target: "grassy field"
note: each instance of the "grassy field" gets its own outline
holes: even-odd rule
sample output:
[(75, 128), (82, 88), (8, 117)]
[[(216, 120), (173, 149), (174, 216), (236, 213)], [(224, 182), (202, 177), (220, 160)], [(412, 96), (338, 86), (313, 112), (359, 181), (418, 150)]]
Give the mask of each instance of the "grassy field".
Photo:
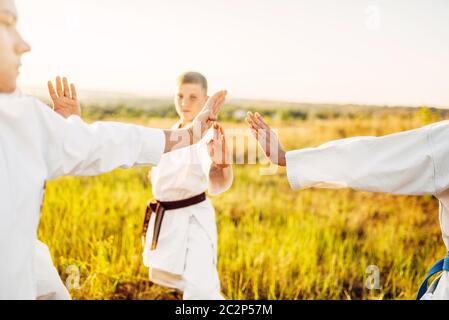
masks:
[[(223, 292), (230, 299), (413, 299), (428, 267), (445, 254), (438, 223), (438, 202), (430, 196), (422, 197), (394, 196), (344, 190), (316, 190), (294, 191), (289, 187), (284, 170), (280, 169), (277, 175), (263, 176), (259, 174), (260, 165), (234, 165), (235, 179), (233, 187), (225, 194), (212, 198), (217, 214), (219, 237), (219, 271)], [(74, 279), (74, 266), (79, 269), (80, 285), (70, 290), (74, 299), (181, 299), (180, 293), (148, 283), (147, 269), (142, 264), (140, 234), (145, 203), (151, 195), (151, 187), (147, 179), (148, 167), (128, 170), (118, 170), (98, 177), (82, 178), (62, 178), (48, 184), (39, 234), (40, 238), (49, 246), (62, 279), (70, 281)], [(288, 149), (316, 146), (329, 140), (358, 135), (380, 135), (418, 127), (440, 118), (422, 110), (409, 113), (384, 113), (376, 115), (322, 120), (318, 119), (283, 121), (272, 121), (273, 127), (278, 128), (284, 145)], [(158, 127), (169, 127), (175, 119), (160, 119), (124, 118), (120, 120)], [(366, 270), (372, 264), (379, 269), (380, 289), (367, 290), (366, 281), (370, 275)], [(243, 123), (225, 122), (225, 128), (245, 127)]]

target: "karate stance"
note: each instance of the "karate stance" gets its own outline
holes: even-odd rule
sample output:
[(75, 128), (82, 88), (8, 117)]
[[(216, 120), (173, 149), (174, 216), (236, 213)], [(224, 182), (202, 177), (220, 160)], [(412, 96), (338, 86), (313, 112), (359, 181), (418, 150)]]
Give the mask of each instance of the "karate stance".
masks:
[[(206, 189), (212, 195), (217, 195), (229, 189), (233, 180), (232, 166), (228, 163), (229, 154), (226, 144), (223, 128), (216, 123), (213, 128), (198, 144), (163, 155), (159, 164), (151, 170), (151, 178), (154, 200), (148, 206), (144, 227), (145, 243), (143, 257), (145, 265), (149, 267), (150, 280), (158, 284), (183, 291), (183, 299), (221, 300), (220, 283), (217, 270), (217, 232), (214, 208), (205, 194)], [(198, 72), (186, 72), (179, 77), (175, 101), (175, 106), (180, 119), (171, 129), (182, 128), (190, 124), (207, 101), (207, 79)]]

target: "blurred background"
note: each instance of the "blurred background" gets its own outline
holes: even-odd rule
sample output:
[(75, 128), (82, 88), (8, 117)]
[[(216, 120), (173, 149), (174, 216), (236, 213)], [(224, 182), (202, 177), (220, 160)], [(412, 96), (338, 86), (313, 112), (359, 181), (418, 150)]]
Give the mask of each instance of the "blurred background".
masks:
[[(116, 120), (163, 128), (169, 128), (176, 120), (173, 98), (177, 75), (189, 69), (206, 74), (212, 91), (224, 88), (229, 89), (229, 99), (219, 118), (226, 129), (245, 129), (244, 116), (247, 110), (255, 110), (265, 115), (272, 126), (277, 130), (286, 149), (316, 146), (329, 140), (359, 135), (382, 135), (414, 128), (449, 118), (449, 41), (449, 2), (442, 0), (425, 1), (331, 0), (305, 1), (186, 1), (108, 0), (16, 0), (20, 16), (19, 28), (34, 50), (24, 57), (20, 85), (24, 91), (48, 101), (46, 82), (57, 75), (65, 75), (78, 86), (85, 121)], [(232, 299), (412, 299), (430, 264), (445, 254), (438, 223), (438, 202), (432, 197), (405, 197), (341, 190), (319, 190), (291, 191), (283, 169), (277, 175), (261, 176), (259, 169), (265, 165), (234, 164), (235, 182), (228, 192), (212, 199), (216, 209), (219, 234), (219, 271), (224, 294)], [(75, 299), (180, 299), (180, 293), (151, 284), (141, 258), (140, 230), (146, 201), (151, 197), (151, 186), (147, 178), (148, 168), (118, 170), (95, 178), (64, 178), (48, 183), (39, 236), (49, 246), (60, 274)], [(247, 156), (247, 149), (241, 154), (234, 154), (235, 159)]]
[(171, 96), (177, 75), (184, 70), (199, 70), (208, 77), (212, 90), (228, 88), (231, 98), (265, 99), (286, 101), (396, 105), (414, 105), (449, 106), (449, 67), (447, 60), (449, 53), (449, 2), (442, 0), (423, 1), (417, 0), (346, 0), (342, 1), (322, 0), (315, 1), (195, 0), (187, 3), (181, 0), (158, 1), (150, 0), (131, 0), (126, 2), (117, 0), (16, 0), (20, 14), (20, 29), (33, 47), (33, 53), (25, 56), (21, 81), (23, 87), (44, 88), (47, 80), (58, 74), (67, 75), (80, 87), (81, 91), (94, 90), (137, 94), (147, 96)]

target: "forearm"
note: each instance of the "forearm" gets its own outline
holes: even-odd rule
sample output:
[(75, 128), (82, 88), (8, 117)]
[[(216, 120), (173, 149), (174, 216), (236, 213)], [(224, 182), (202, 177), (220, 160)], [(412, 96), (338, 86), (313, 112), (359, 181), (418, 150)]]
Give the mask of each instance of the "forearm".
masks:
[(396, 194), (414, 195), (435, 193), (434, 162), (429, 142), (429, 128), (424, 128), (408, 131), (397, 134), (380, 137), (359, 137), (335, 141), (318, 147), (288, 152), (286, 156), (288, 178), (293, 189), (301, 189), (310, 187), (325, 188), (350, 188), (358, 190)]
[(209, 184), (208, 189), (210, 194), (218, 194), (224, 192), (229, 189), (232, 184), (233, 180), (233, 172), (232, 167), (229, 163), (226, 167), (222, 167), (212, 163), (210, 168), (209, 175), (209, 180), (208, 178)]
[(65, 175), (95, 175), (107, 172), (117, 168), (127, 168), (139, 165), (157, 165), (163, 153), (165, 142), (165, 137), (162, 130), (114, 122), (97, 122), (90, 125), (83, 122), (79, 117), (73, 116), (66, 120), (50, 111), (45, 113), (49, 115), (43, 124), (47, 131), (47, 138), (49, 145), (47, 159), (50, 178)]
[(186, 129), (168, 130), (163, 130), (165, 137), (165, 146), (164, 153), (165, 153), (189, 146), (195, 143), (193, 133), (191, 128), (184, 128)]

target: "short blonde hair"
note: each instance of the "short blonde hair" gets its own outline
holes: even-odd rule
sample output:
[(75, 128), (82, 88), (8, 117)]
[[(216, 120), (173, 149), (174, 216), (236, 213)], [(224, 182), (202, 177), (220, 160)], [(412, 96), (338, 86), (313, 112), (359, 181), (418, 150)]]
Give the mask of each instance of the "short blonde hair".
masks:
[(188, 71), (183, 73), (178, 77), (177, 85), (179, 86), (185, 84), (197, 84), (201, 85), (201, 86), (207, 95), (208, 87), (208, 85), (207, 80), (205, 76), (198, 72), (192, 71)]

